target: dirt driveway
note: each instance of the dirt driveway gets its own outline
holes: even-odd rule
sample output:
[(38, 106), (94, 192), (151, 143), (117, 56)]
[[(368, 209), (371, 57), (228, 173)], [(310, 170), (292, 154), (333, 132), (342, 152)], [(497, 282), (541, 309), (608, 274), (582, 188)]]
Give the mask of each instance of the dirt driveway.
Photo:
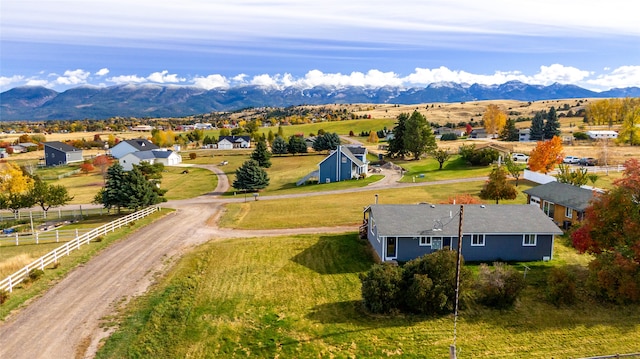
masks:
[[(104, 318), (113, 314), (117, 308), (133, 297), (144, 293), (157, 275), (161, 275), (184, 253), (195, 246), (217, 238), (282, 235), (283, 234), (342, 232), (357, 230), (352, 227), (313, 228), (255, 231), (239, 231), (216, 228), (215, 223), (224, 203), (236, 200), (220, 200), (216, 195), (225, 192), (229, 185), (227, 177), (216, 166), (204, 166), (219, 175), (218, 188), (211, 194), (188, 200), (171, 202), (169, 206), (178, 210), (109, 247), (85, 264), (75, 269), (49, 291), (0, 324), (0, 358), (91, 358), (95, 356), (100, 340), (110, 335), (111, 331), (100, 327)], [(381, 186), (395, 186), (399, 184), (384, 182), (375, 186), (353, 189), (357, 191), (367, 190)], [(295, 197), (289, 196), (274, 196), (269, 198)], [(332, 191), (337, 193), (346, 191)]]

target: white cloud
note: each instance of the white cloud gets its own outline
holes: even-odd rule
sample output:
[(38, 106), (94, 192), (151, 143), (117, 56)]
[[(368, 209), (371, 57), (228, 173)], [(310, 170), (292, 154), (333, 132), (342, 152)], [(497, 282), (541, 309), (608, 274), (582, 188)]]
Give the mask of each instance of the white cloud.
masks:
[(160, 72), (155, 72), (149, 75), (147, 78), (149, 81), (159, 83), (177, 83), (186, 81), (186, 79), (184, 78), (179, 78), (177, 74), (169, 74), (167, 70), (164, 70)]
[(30, 86), (40, 86), (47, 87), (51, 86), (51, 83), (49, 81), (42, 79), (37, 79), (33, 78), (26, 81), (25, 85)]
[(13, 75), (15, 76), (8, 77), (0, 76), (0, 89), (2, 89), (13, 86), (13, 84), (19, 83), (23, 81), (25, 77), (17, 75)]
[(55, 79), (55, 83), (62, 85), (78, 85), (87, 83), (87, 79), (90, 77), (90, 72), (80, 69), (70, 70), (65, 71), (63, 75), (59, 76)]
[(109, 82), (112, 82), (118, 84), (126, 84), (133, 83), (135, 84), (144, 83), (147, 81), (146, 78), (142, 77), (138, 77), (137, 75), (119, 75), (121, 76), (116, 76), (105, 79)]
[(99, 70), (94, 74), (97, 76), (103, 76), (107, 75), (110, 72), (108, 68), (103, 68)]
[(229, 88), (230, 86), (229, 81), (223, 76), (218, 74), (215, 74), (204, 77), (196, 77), (192, 80), (195, 87), (196, 86), (208, 90), (216, 88)]
[(589, 71), (580, 70), (574, 67), (557, 64), (553, 64), (549, 66), (540, 66), (540, 72), (534, 75), (531, 79), (532, 82), (546, 85), (557, 82), (564, 84), (571, 84), (578, 83), (590, 76)]
[(613, 70), (608, 73), (599, 75), (594, 79), (585, 81), (588, 84), (603, 88), (609, 88), (640, 87), (640, 66), (622, 66)]

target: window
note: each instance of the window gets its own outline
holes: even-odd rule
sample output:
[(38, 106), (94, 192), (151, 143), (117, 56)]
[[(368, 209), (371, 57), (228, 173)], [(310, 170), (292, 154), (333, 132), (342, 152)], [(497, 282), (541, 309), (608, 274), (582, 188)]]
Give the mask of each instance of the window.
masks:
[(555, 204), (552, 202), (547, 201), (543, 201), (543, 212), (549, 216), (549, 217), (554, 218), (554, 214)]
[(537, 239), (537, 235), (535, 234), (524, 234), (523, 237), (523, 246), (536, 246)]
[(370, 218), (370, 231), (372, 235), (375, 235), (374, 230), (375, 232), (375, 222), (373, 218)]
[(568, 218), (572, 218), (573, 210), (571, 208), (567, 207), (565, 207), (565, 217)]
[(484, 246), (485, 244), (485, 239), (483, 234), (474, 234), (472, 235), (471, 246)]
[(347, 157), (344, 155), (342, 155), (341, 158), (341, 162), (343, 163), (347, 163)]
[(419, 245), (422, 246), (431, 246), (432, 244), (431, 237), (421, 237), (419, 238), (420, 242)]
[(442, 249), (442, 237), (435, 237), (432, 239), (432, 243), (431, 248), (434, 250), (438, 250)]

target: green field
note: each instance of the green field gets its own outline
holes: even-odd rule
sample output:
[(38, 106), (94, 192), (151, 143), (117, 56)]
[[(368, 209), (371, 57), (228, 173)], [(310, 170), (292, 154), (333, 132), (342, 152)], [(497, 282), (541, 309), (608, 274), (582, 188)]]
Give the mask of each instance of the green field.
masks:
[[(365, 241), (359, 240), (355, 234), (339, 234), (226, 240), (207, 244), (184, 257), (162, 282), (146, 295), (132, 302), (120, 327), (99, 352), (97, 358), (150, 357), (177, 358), (225, 358), (230, 357), (288, 358), (331, 357), (340, 358), (375, 358), (391, 356), (414, 358), (445, 358), (453, 339), (453, 316), (431, 317), (412, 315), (369, 315), (362, 310), (359, 275), (373, 264)], [(617, 307), (586, 302), (571, 308), (558, 308), (545, 302), (540, 283), (549, 267), (567, 262), (561, 260), (548, 263), (529, 263), (528, 286), (514, 309), (498, 311), (476, 306), (461, 311), (457, 329), (457, 346), (462, 358), (565, 358), (617, 353), (637, 352), (640, 339), (640, 308), (636, 306)], [(556, 253), (570, 253), (570, 248), (558, 249)]]
[[(341, 226), (346, 225), (359, 225), (363, 218), (363, 209), (374, 202), (376, 193), (380, 204), (401, 204), (425, 202), (434, 203), (441, 203), (446, 202), (457, 195), (470, 194), (476, 198), (485, 182), (482, 181), (389, 189), (381, 189), (359, 192), (342, 193), (338, 194), (309, 196), (302, 198), (288, 198), (265, 201), (254, 201), (250, 200), (245, 203), (232, 203), (226, 205), (226, 210), (218, 224), (222, 227), (246, 229), (264, 229)], [(522, 191), (533, 186), (532, 182), (522, 181), (517, 188), (519, 193), (517, 199), (499, 202), (505, 204), (525, 204), (527, 197)]]

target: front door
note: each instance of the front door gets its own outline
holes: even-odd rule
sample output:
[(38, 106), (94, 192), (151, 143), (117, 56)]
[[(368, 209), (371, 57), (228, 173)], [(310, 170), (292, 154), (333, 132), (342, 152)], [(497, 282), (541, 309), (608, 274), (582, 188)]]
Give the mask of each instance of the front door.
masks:
[(394, 237), (388, 237), (386, 243), (387, 243), (386, 250), (386, 259), (395, 259), (396, 257), (397, 246), (396, 243), (396, 238)]

